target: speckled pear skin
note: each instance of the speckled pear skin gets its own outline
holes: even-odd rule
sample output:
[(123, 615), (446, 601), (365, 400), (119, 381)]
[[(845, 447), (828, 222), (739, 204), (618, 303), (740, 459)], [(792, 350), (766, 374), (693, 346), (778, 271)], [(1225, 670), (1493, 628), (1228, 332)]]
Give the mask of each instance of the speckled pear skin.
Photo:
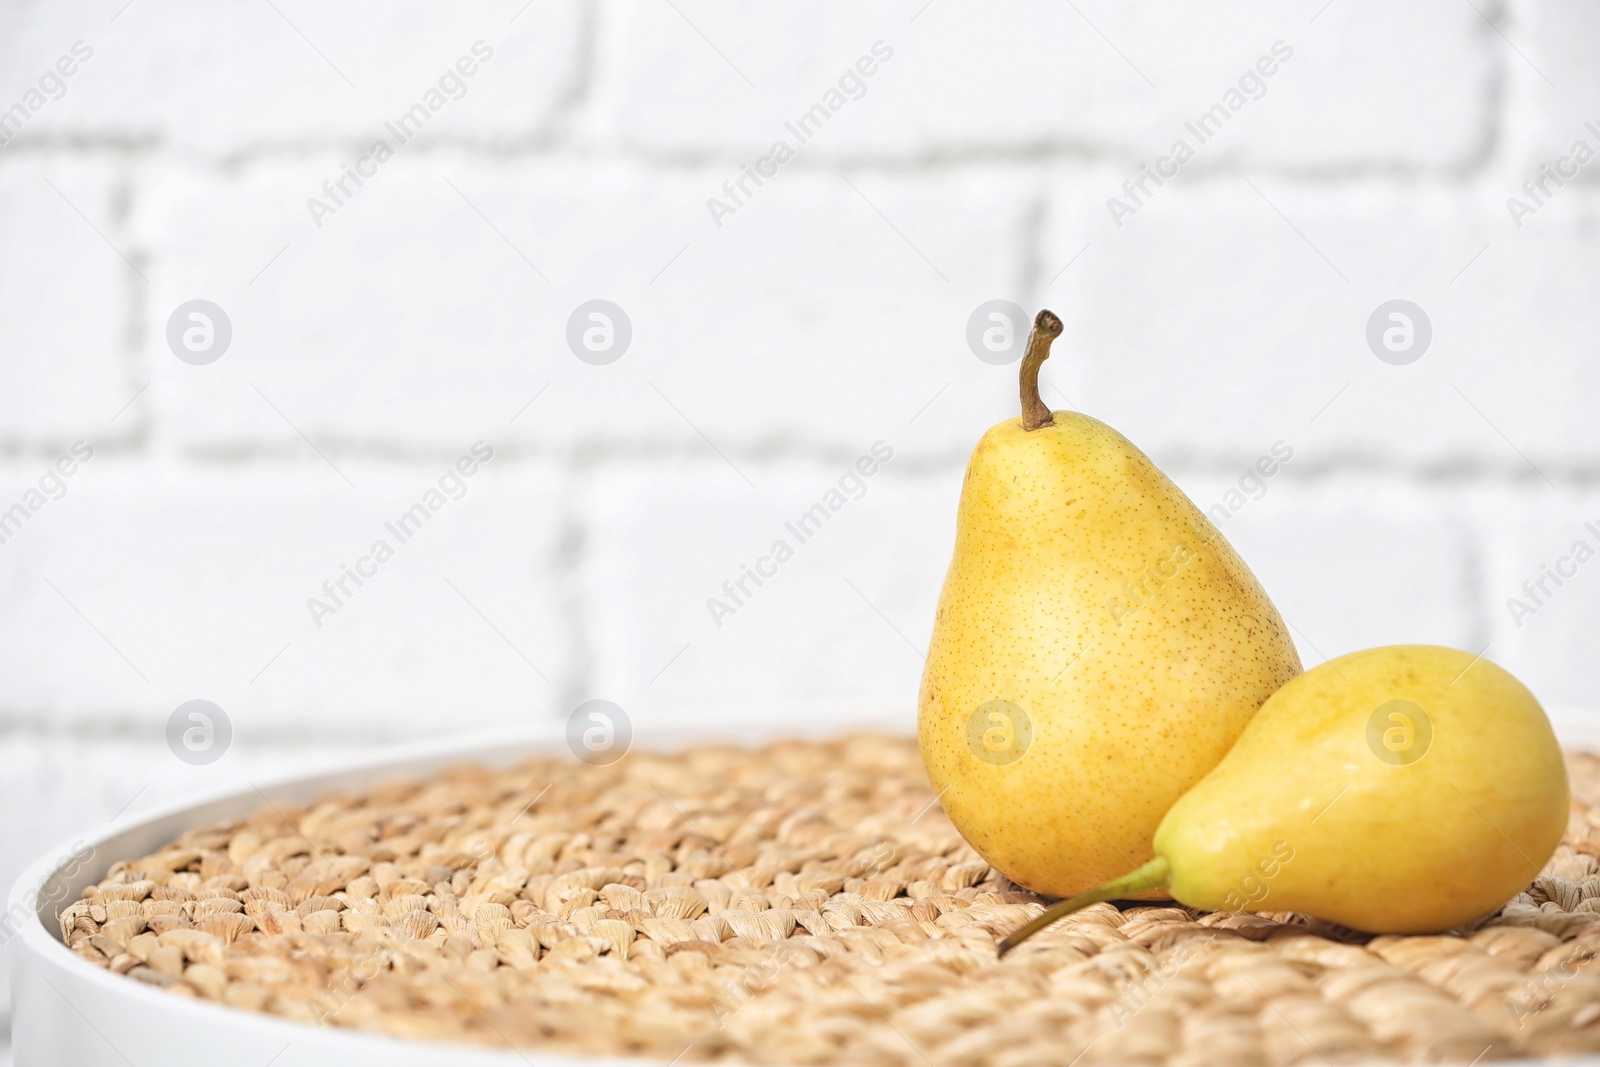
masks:
[[(979, 442), (968, 465), (959, 506), (955, 552), (941, 595), (919, 699), (919, 745), (933, 785), (957, 829), (984, 859), (1019, 885), (1040, 893), (1066, 897), (1123, 874), (1152, 858), (1152, 836), (1168, 808), (1220, 761), (1262, 703), (1302, 669), (1288, 631), (1254, 576), (1213, 525), (1147, 457), (1109, 426), (1076, 412), (1055, 412), (1053, 425), (1027, 432), (1017, 418), (992, 427)], [(968, 738), (968, 721), (981, 704), (1009, 700), (1027, 713), (1032, 738), (1022, 756), (1006, 764), (977, 756)]]
[[(1565, 762), (1550, 724), (1534, 696), (1506, 670), (1464, 651), (1415, 645), (1378, 648), (1338, 657), (1299, 676), (1269, 698), (1222, 762), (1171, 809), (1155, 835), (1157, 851), (1169, 861), (1172, 895), (1190, 906), (1213, 909), (1298, 911), (1372, 933), (1432, 933), (1458, 926), (1496, 910), (1535, 878), (1562, 838), (1570, 808)], [(1374, 711), (1401, 701), (1420, 709), (1428, 724), (1400, 704), (1405, 720), (1380, 715), (1370, 731)], [(1391, 730), (1393, 747), (1412, 762), (1391, 762), (1379, 755)]]

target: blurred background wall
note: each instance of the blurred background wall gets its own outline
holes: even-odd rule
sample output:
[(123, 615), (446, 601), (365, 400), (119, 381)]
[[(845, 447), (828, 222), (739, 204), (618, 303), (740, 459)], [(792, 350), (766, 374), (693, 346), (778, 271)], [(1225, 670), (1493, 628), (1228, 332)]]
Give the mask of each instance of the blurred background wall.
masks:
[[(1600, 12), (1579, 0), (1321, 0), (1170, 5), (939, 0), (744, 6), (700, 0), (544, 0), (415, 5), (110, 1), (0, 6), (0, 667), (0, 878), (55, 839), (179, 794), (393, 741), (561, 718), (591, 696), (621, 704), (642, 737), (655, 725), (739, 714), (774, 722), (896, 715), (909, 727), (966, 455), (983, 428), (1016, 412), (1015, 307), (1056, 309), (1067, 327), (1044, 374), (1048, 402), (1093, 413), (1129, 435), (1219, 520), (1291, 622), (1306, 663), (1374, 644), (1425, 640), (1481, 652), (1518, 673), (1554, 709), (1600, 706), (1600, 565), (1574, 546), (1600, 551), (1599, 168)], [(203, 767), (176, 760), (164, 737), (175, 707), (212, 700), (232, 724), (226, 756)], [(803, 542), (785, 527), (821, 502), (827, 515)]]

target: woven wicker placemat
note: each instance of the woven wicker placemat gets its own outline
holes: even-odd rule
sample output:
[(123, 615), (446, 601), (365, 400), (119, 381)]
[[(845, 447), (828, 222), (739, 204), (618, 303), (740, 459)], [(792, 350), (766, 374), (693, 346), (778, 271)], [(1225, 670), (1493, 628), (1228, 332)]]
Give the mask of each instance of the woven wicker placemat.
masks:
[(931, 794), (913, 741), (865, 735), (826, 743), (781, 743), (756, 752), (710, 746), (667, 757), (636, 753), (607, 768), (541, 758), (502, 772), (470, 767), (294, 808), (267, 805), (246, 820), (194, 829), (151, 857), (120, 864), (60, 917), (70, 948), (92, 962), (180, 994), (324, 1025), (504, 1047), (782, 1064), (980, 1065), (1341, 1063), (1370, 1060), (1467, 1061), (1600, 1048), (1600, 969), (1588, 967), (1600, 940), (1600, 757), (1570, 756), (1575, 809), (1565, 842), (1539, 879), (1490, 922), (1456, 936), (1370, 938), (1295, 916), (1201, 913), (1175, 906), (1091, 906), (997, 961), (995, 941), (1040, 911), (1041, 903), (988, 868), (958, 836)]

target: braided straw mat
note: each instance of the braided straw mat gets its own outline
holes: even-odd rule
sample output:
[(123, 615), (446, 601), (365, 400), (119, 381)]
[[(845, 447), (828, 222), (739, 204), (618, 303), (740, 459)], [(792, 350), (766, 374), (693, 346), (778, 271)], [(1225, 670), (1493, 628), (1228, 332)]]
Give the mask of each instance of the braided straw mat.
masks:
[(1600, 1049), (1600, 968), (1588, 967), (1600, 942), (1600, 757), (1570, 756), (1575, 808), (1565, 841), (1541, 876), (1492, 920), (1448, 936), (1368, 937), (1290, 914), (1202, 913), (1175, 906), (1091, 906), (997, 961), (995, 942), (1043, 907), (984, 864), (954, 831), (929, 789), (914, 741), (863, 735), (825, 743), (782, 742), (757, 752), (706, 746), (668, 757), (636, 753), (607, 768), (540, 758), (506, 771), (469, 766), (292, 808), (268, 805), (245, 820), (193, 829), (153, 856), (120, 863), (60, 916), (67, 944), (86, 960), (171, 992), (315, 1024), (507, 1048), (773, 1064), (992, 1065), (1155, 1063), (1206, 1065), (1480, 1060)]

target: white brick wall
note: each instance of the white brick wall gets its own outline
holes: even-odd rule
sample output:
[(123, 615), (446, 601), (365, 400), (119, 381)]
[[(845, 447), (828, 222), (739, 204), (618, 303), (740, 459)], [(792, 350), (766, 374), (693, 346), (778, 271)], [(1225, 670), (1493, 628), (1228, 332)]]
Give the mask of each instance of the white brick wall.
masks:
[[(131, 284), (138, 276), (77, 214), (79, 210), (102, 227), (112, 226), (129, 188), (111, 160), (92, 157), (62, 160), (16, 154), (14, 145), (0, 151), (0, 247), (9, 251), (0, 259), (0, 403), (0, 437), (13, 450), (44, 442), (71, 442), (75, 437), (117, 430), (107, 422), (134, 391)], [(55, 268), (70, 264), (70, 286)]]
[[(818, 530), (791, 528), (875, 442), (867, 440), (835, 462), (739, 463), (755, 488), (717, 460), (673, 465), (670, 479), (643, 468), (606, 474), (585, 489), (585, 511), (596, 518), (581, 600), (590, 610), (597, 690), (649, 717), (738, 713), (791, 715), (844, 707), (863, 713), (900, 708), (910, 721), (939, 586), (953, 543), (953, 502), (960, 489), (959, 467), (916, 470), (888, 432), (881, 440), (895, 455), (870, 478), (848, 485), (849, 501)], [(758, 584), (744, 574), (758, 569), (777, 573)], [(780, 560), (779, 541), (793, 551), (793, 559)]]
[[(1339, 455), (1414, 467), (1471, 463), (1511, 477), (1536, 474), (1518, 450), (1541, 469), (1592, 465), (1600, 456), (1600, 426), (1591, 415), (1600, 380), (1587, 293), (1600, 287), (1595, 228), (1600, 201), (1589, 190), (1570, 189), (1517, 231), (1499, 199), (1502, 190), (1351, 180), (1332, 193), (1274, 176), (1220, 175), (1161, 190), (1118, 230), (1102, 206), (1117, 173), (1061, 178), (1046, 263), (1065, 263), (1087, 243), (1088, 248), (1048, 296), (1066, 307), (1070, 367), (1053, 367), (1082, 391), (1079, 399), (1159, 457), (1195, 449), (1244, 451), (1282, 436), (1326, 461)], [(1434, 323), (1431, 348), (1416, 364), (1395, 367), (1375, 359), (1364, 340), (1368, 317), (1380, 304), (1397, 297), (1420, 304)]]
[(84, 137), (157, 146), (176, 154), (237, 157), (320, 142), (367, 146), (385, 121), (399, 117), (481, 40), (488, 58), (442, 90), (451, 100), (433, 119), (453, 138), (513, 143), (544, 136), (586, 72), (583, 41), (592, 31), (575, 1), (533, 4), (511, 21), (520, 6), (482, 2), (332, 7), (290, 0), (242, 11), (196, 1), (123, 11), (126, 0), (95, 0), (72, 4), (23, 3), (2, 16), (7, 44), (7, 88), (22, 88), (64, 55), (88, 53), (60, 98), (51, 102), (29, 127), (36, 139)]
[[(305, 448), (291, 421), (319, 444), (355, 450), (445, 448), (487, 433), (534, 452), (567, 455), (596, 447), (705, 449), (701, 433), (732, 446), (778, 442), (841, 447), (913, 414), (946, 382), (984, 387), (951, 389), (951, 408), (980, 418), (1015, 386), (972, 357), (961, 340), (970, 308), (997, 293), (1017, 291), (1022, 230), (1042, 188), (1034, 175), (987, 168), (895, 176), (809, 171), (789, 173), (717, 230), (702, 204), (736, 168), (595, 161), (479, 158), (451, 152), (397, 157), (347, 207), (314, 229), (302, 204), (337, 167), (334, 156), (261, 165), (243, 173), (184, 167), (151, 176), (158, 189), (131, 226), (155, 262), (144, 313), (154, 325), (184, 300), (203, 296), (223, 304), (234, 324), (234, 351), (217, 364), (196, 368), (154, 352), (150, 403), (178, 447), (207, 450)], [(624, 306), (635, 335), (625, 358), (602, 368), (577, 361), (565, 347), (566, 320), (575, 307), (599, 296)], [(967, 445), (967, 429), (931, 419), (921, 446), (949, 453)], [(546, 384), (550, 392), (513, 425), (509, 420)], [(873, 212), (876, 206), (916, 245), (913, 249)], [(290, 248), (253, 283), (249, 280), (286, 244)]]
[[(1600, 30), (1600, 11), (1580, 0), (1517, 0), (1514, 21), (1503, 28), (1522, 54), (1509, 57), (1506, 66), (1506, 93), (1509, 111), (1504, 127), (1510, 161), (1517, 165), (1516, 185), (1570, 150), (1575, 139), (1583, 136), (1585, 122), (1600, 124), (1600, 72), (1592, 61), (1588, 45)], [(1592, 185), (1597, 175), (1588, 172), (1583, 180)]]
[[(970, 443), (1015, 407), (1015, 368), (976, 360), (964, 332), (981, 301), (1054, 306), (1068, 326), (1044, 377), (1051, 403), (1090, 410), (1130, 435), (1207, 506), (1278, 440), (1295, 456), (1225, 527), (1293, 622), (1307, 662), (1378, 643), (1423, 639), (1488, 651), (1554, 706), (1600, 708), (1600, 568), (1586, 565), (1518, 627), (1505, 604), (1600, 518), (1599, 162), (1585, 168), (1517, 226), (1505, 202), (1600, 120), (1589, 7), (1565, 0), (1397, 5), (1361, 0), (1142, 7), (1101, 2), (803, 4), (780, 11), (699, 0), (375, 6), (33, 3), (0, 10), (0, 201), (0, 508), (11, 506), (78, 439), (96, 452), (0, 552), (0, 759), (14, 834), (0, 842), (0, 880), (46, 843), (108, 816), (144, 774), (173, 791), (376, 742), (561, 716), (589, 696), (618, 700), (641, 726), (702, 715), (910, 714)], [(321, 628), (306, 605), (478, 439), (496, 457)], [(895, 456), (838, 515), (718, 628), (706, 604), (878, 440)], [(196, 696), (217, 701), (235, 723), (235, 750), (204, 773), (167, 756), (160, 735), (172, 707)], [(206, 367), (178, 361), (165, 344), (168, 316), (196, 297), (222, 305), (234, 328), (230, 351)], [(595, 367), (567, 351), (568, 316), (596, 297), (626, 309), (634, 339), (620, 361)], [(1426, 309), (1434, 340), (1414, 365), (1380, 363), (1365, 342), (1373, 309), (1399, 297)], [(492, 52), (404, 145), (385, 131), (481, 40)], [(1188, 129), (1282, 41), (1288, 50), (1203, 145)], [(1196, 151), (1166, 185), (1124, 192), (1181, 137)], [(334, 201), (325, 191), (381, 137), (397, 150)], [(726, 194), (780, 137), (796, 151), (773, 175)], [(804, 144), (785, 128), (833, 91), (838, 108)], [(48, 72), (81, 41), (93, 52), (58, 82)], [(1109, 196), (1138, 209), (1114, 221)], [(308, 196), (338, 210), (314, 220)]]
[[(45, 507), (2, 548), (8, 609), (0, 619), (0, 672), (7, 676), (4, 704), (15, 718), (42, 716), (63, 726), (120, 717), (158, 731), (178, 702), (205, 697), (225, 707), (239, 732), (272, 738), (401, 737), (449, 722), (456, 728), (512, 725), (518, 717), (553, 714), (561, 687), (571, 684), (565, 664), (570, 636), (559, 597), (557, 544), (568, 509), (557, 481), (537, 463), (485, 464), (445, 506), (403, 544), (389, 527), (431, 488), (454, 456), (410, 470), (355, 460), (339, 461), (354, 488), (319, 460), (320, 472), (284, 470), (281, 465), (188, 464), (155, 479), (137, 460), (113, 455), (93, 459), (71, 479), (66, 497)], [(323, 587), (363, 561), (380, 539), (395, 551), (391, 560), (360, 565), (376, 575), (329, 595)], [(314, 596), (333, 610), (313, 615), (306, 602)]]

